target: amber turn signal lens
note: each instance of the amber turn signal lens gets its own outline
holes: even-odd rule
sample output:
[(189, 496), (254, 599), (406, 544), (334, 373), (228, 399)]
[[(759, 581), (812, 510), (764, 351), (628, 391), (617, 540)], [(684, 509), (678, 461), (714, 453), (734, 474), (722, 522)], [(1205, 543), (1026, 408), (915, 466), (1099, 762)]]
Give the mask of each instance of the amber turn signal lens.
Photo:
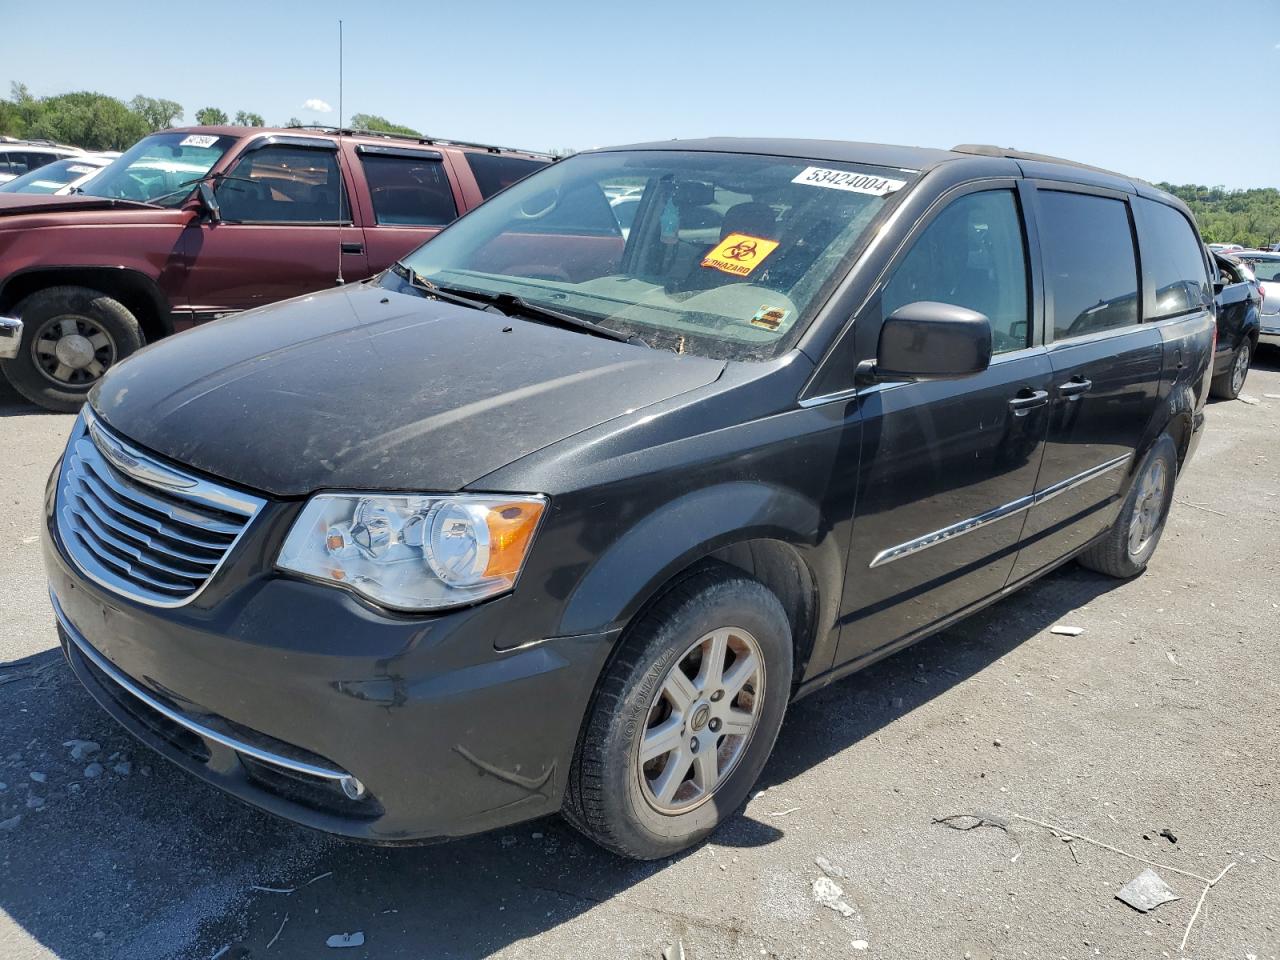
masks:
[(513, 580), (520, 569), (545, 505), (541, 502), (518, 502), (496, 505), (490, 508), (486, 516), (486, 522), (489, 534), (489, 558), (484, 573), (485, 577), (499, 577)]

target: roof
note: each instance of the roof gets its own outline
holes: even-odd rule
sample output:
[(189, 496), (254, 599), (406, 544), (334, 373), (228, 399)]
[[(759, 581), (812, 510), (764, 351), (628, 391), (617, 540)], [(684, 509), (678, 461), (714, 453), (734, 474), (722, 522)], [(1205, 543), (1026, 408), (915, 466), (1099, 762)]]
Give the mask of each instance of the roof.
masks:
[(923, 147), (901, 146), (849, 141), (806, 139), (714, 137), (700, 139), (659, 141), (604, 148), (600, 152), (627, 150), (681, 150), (751, 154), (867, 164), (916, 171), (924, 171), (948, 160), (959, 159), (960, 155), (949, 151)]
[(371, 143), (385, 143), (389, 141), (435, 147), (445, 146), (468, 150), (482, 150), (492, 153), (509, 153), (549, 160), (548, 154), (514, 148), (425, 136), (417, 136), (340, 128), (307, 125), (292, 127), (253, 127), (232, 125), (176, 127), (157, 132), (170, 132), (194, 134), (206, 134), (243, 138), (250, 135), (311, 136), (332, 139), (348, 139)]

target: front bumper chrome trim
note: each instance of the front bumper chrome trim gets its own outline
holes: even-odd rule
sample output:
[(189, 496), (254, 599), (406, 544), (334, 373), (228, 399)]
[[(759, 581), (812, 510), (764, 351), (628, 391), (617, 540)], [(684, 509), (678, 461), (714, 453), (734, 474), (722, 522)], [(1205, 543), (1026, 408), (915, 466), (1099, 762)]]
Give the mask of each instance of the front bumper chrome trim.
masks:
[(23, 331), (23, 322), (18, 318), (0, 317), (0, 359), (15, 359), (20, 351)]
[(109, 679), (148, 707), (172, 722), (205, 739), (219, 744), (267, 765), (320, 779), (335, 781), (350, 799), (361, 799), (365, 794), (365, 787), (357, 778), (342, 770), (323, 767), (280, 755), (227, 735), (198, 722), (162, 702), (145, 691), (98, 652), (68, 620), (56, 596), (50, 591), (50, 597), (58, 622), (78, 651)]

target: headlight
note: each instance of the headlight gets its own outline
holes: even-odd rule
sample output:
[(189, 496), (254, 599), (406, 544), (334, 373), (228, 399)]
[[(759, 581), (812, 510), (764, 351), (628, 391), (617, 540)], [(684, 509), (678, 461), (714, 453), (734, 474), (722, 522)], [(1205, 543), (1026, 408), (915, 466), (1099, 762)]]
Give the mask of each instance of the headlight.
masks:
[(428, 610), (469, 603), (511, 590), (520, 571), (547, 500), (543, 497), (471, 495), (444, 496), (364, 494), (318, 494), (309, 501), (293, 525), (277, 560), (278, 568), (344, 586), (384, 606), (404, 610)]

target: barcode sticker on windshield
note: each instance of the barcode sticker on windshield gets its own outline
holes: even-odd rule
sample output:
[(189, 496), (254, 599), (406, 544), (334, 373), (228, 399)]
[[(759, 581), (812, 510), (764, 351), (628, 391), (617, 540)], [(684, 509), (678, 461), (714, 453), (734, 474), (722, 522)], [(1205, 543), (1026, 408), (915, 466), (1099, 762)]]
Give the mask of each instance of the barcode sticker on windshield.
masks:
[(906, 181), (887, 178), (841, 170), (829, 169), (811, 166), (804, 170), (791, 181), (795, 183), (878, 196), (882, 196), (902, 188)]
[(82, 165), (70, 165), (66, 168), (69, 173), (84, 174), (94, 172), (97, 168), (92, 166)]
[(195, 147), (206, 148), (214, 145), (218, 139), (216, 135), (187, 135), (179, 144), (180, 147), (190, 146)]

